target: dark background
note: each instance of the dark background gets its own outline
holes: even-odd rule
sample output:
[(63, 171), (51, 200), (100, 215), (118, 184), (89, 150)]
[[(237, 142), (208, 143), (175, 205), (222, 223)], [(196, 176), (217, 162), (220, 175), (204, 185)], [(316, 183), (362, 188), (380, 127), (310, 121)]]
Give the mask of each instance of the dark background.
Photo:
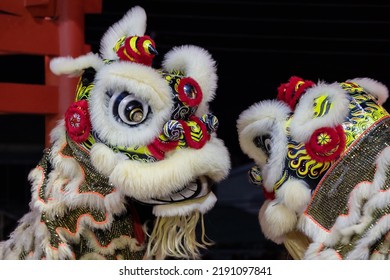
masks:
[[(218, 136), (223, 139), (231, 154), (232, 171), (229, 177), (217, 186), (218, 203), (214, 209), (206, 215), (206, 232), (217, 243), (205, 252), (204, 259), (273, 259), (288, 258), (283, 248), (264, 239), (258, 226), (257, 213), (262, 201), (261, 191), (248, 183), (246, 173), (252, 162), (240, 151), (235, 124), (240, 113), (254, 103), (266, 99), (275, 98), (277, 87), (294, 74), (308, 80), (341, 81), (357, 77), (370, 77), (390, 86), (390, 72), (388, 68), (390, 60), (390, 5), (377, 0), (355, 1), (350, 0), (294, 1), (232, 1), (216, 0), (168, 1), (148, 0), (138, 1), (104, 0), (102, 14), (86, 15), (85, 22), (86, 43), (91, 45), (93, 51), (98, 52), (100, 39), (107, 28), (118, 20), (134, 5), (142, 5), (148, 16), (147, 34), (153, 37), (160, 55), (154, 62), (158, 65), (165, 53), (175, 46), (190, 44), (198, 45), (208, 50), (217, 62), (219, 80), (216, 97), (210, 107), (220, 122)], [(40, 159), (44, 145), (44, 117), (39, 115), (8, 115), (0, 115), (0, 168), (2, 177), (0, 203), (0, 239), (4, 239), (14, 227), (17, 219), (27, 211), (30, 198), (30, 187), (27, 183), (27, 175)], [(7, 56), (3, 55), (0, 60), (3, 69), (0, 78), (0, 82), (44, 83), (44, 62), (42, 57), (18, 55)]]

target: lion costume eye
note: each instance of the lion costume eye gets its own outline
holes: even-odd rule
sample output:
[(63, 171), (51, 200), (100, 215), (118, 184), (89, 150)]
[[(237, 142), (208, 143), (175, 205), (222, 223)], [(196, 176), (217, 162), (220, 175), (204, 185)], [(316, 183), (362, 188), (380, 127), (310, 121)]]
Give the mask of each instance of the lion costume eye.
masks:
[(265, 135), (256, 136), (253, 141), (256, 147), (262, 149), (267, 156), (268, 157), (270, 156), (272, 144), (271, 136), (268, 134), (263, 134)]
[(119, 92), (115, 93), (110, 97), (109, 106), (109, 110), (111, 110), (114, 117), (118, 122), (124, 123), (132, 126), (137, 125), (143, 122), (147, 117), (149, 113), (149, 106), (141, 100), (136, 98), (128, 92), (124, 91), (125, 92)]
[(180, 100), (187, 105), (192, 107), (197, 106), (199, 105), (202, 100), (203, 96), (202, 90), (201, 89), (199, 85), (195, 80), (190, 77), (186, 77), (181, 79), (178, 85), (178, 95)]

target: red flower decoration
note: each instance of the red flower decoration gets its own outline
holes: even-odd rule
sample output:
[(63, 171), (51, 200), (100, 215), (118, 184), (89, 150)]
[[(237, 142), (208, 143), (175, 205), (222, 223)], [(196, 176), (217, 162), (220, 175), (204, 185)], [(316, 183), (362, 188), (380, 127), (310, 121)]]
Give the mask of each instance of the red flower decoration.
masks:
[(310, 157), (318, 162), (329, 162), (334, 160), (338, 158), (341, 154), (345, 148), (346, 143), (346, 139), (344, 131), (341, 125), (334, 128), (330, 127), (325, 127), (315, 130), (310, 139), (305, 145), (306, 150)]
[(84, 142), (88, 137), (91, 129), (91, 125), (88, 108), (88, 102), (85, 100), (79, 100), (81, 101), (74, 102), (67, 110), (65, 114), (65, 123), (68, 134), (72, 140), (78, 143)]

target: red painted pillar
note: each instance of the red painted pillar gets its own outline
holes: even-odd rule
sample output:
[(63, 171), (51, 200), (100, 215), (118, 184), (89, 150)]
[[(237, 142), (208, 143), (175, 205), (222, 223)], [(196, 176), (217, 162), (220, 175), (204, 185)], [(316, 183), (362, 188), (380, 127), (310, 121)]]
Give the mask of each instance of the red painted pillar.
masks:
[[(85, 20), (85, 10), (84, 12), (85, 1), (79, 0), (58, 0), (58, 11), (59, 15), (58, 20), (58, 38), (52, 38), (59, 41), (59, 56), (66, 56), (77, 57), (85, 53), (85, 38), (84, 34)], [(46, 146), (49, 146), (49, 137), (50, 131), (54, 128), (58, 121), (58, 120), (62, 118), (69, 105), (73, 102), (78, 78), (71, 78), (64, 76), (54, 77), (49, 68), (50, 58), (46, 59), (46, 85), (58, 85), (58, 115), (49, 115), (46, 119)]]
[[(0, 83), (0, 113), (32, 113), (45, 115), (45, 145), (49, 146), (49, 134), (63, 116), (69, 105), (73, 102), (78, 78), (60, 77), (54, 75), (49, 68), (50, 60), (55, 56), (66, 56), (77, 57), (90, 51), (90, 46), (86, 45), (84, 36), (85, 20), (85, 14), (92, 13), (102, 13), (102, 0), (0, 0), (0, 14), (0, 54), (28, 54), (41, 55), (45, 57), (45, 85), (30, 85), (7, 83)], [(10, 96), (8, 92), (16, 92)], [(26, 69), (31, 72), (35, 69)]]

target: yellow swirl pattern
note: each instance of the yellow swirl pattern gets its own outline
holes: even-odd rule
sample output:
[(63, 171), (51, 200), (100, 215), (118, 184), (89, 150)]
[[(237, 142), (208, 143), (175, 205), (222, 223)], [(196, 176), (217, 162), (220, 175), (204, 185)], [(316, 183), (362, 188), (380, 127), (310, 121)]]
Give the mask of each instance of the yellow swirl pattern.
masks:
[(281, 178), (277, 181), (273, 187), (275, 193), (279, 188), (288, 178), (288, 172), (286, 171), (285, 170)]
[(83, 99), (87, 100), (89, 96), (89, 94), (91, 90), (94, 86), (94, 84), (85, 85), (83, 84), (81, 78), (77, 86), (76, 91), (75, 101), (78, 101)]
[(316, 179), (322, 174), (331, 166), (331, 162), (327, 162), (321, 163), (314, 160), (308, 155), (303, 143), (298, 144), (290, 142), (288, 145), (288, 151), (287, 156), (289, 164), (289, 169), (294, 170), (299, 178), (303, 178), (308, 177), (312, 179)]
[(119, 48), (123, 46), (125, 39), (126, 41), (126, 36), (122, 36), (116, 43), (113, 48), (113, 49), (115, 52), (119, 50)]
[(351, 93), (359, 93), (364, 92), (363, 88), (361, 87), (357, 84), (353, 82), (344, 82), (340, 83), (341, 88)]
[(314, 105), (313, 103), (314, 118), (321, 117), (322, 117), (327, 114), (332, 107), (332, 103), (330, 101), (328, 96), (320, 96), (316, 98), (315, 97)]
[[(377, 121), (388, 114), (384, 108), (380, 105), (374, 102), (375, 98), (370, 95), (366, 93), (359, 87), (352, 87), (353, 92), (350, 92), (352, 99), (349, 106), (350, 111), (348, 116), (346, 120), (343, 124), (344, 129), (346, 137), (346, 147), (350, 146), (365, 130)], [(351, 90), (351, 87), (347, 87), (347, 90)]]

